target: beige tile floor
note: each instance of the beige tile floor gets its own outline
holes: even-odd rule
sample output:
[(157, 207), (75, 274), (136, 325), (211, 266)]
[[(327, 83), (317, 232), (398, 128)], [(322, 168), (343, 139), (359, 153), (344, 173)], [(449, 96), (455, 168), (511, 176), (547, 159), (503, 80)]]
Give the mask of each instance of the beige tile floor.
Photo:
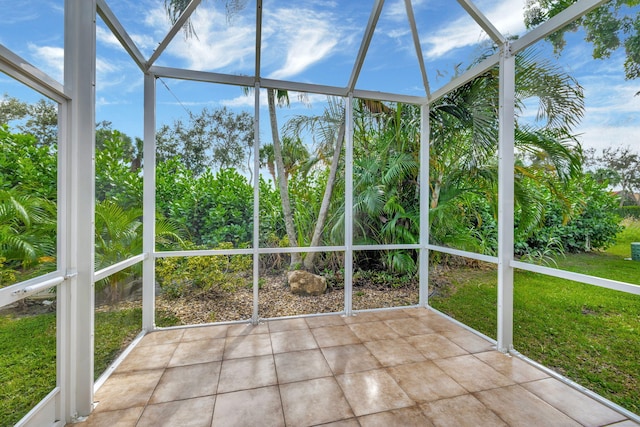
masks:
[(427, 309), (414, 308), (362, 313), (352, 317), (335, 315), (270, 321), (259, 325), (223, 325), (154, 332), (147, 335), (96, 393), (96, 409), (81, 426), (317, 426), (573, 426), (638, 426), (628, 419), (517, 358), (507, 356), (495, 351), (490, 343)]

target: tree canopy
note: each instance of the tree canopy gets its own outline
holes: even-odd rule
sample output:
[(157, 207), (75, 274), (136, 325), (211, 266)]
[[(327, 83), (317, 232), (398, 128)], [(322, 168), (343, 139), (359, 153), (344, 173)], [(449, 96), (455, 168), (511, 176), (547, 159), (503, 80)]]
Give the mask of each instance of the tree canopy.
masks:
[[(602, 59), (610, 57), (612, 53), (623, 47), (625, 54), (624, 71), (627, 79), (635, 79), (640, 77), (640, 12), (637, 8), (640, 4), (640, 0), (612, 0), (599, 7), (548, 37), (557, 54), (566, 46), (565, 33), (583, 28), (585, 32), (585, 40), (593, 45), (592, 55), (594, 59)], [(525, 22), (528, 28), (534, 27), (563, 11), (579, 0), (527, 0), (525, 11)]]

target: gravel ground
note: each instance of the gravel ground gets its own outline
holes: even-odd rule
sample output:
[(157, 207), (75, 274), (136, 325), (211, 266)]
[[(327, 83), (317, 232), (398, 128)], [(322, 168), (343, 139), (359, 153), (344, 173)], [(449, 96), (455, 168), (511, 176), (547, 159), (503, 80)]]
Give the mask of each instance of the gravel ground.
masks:
[[(251, 319), (253, 305), (253, 290), (241, 287), (236, 292), (200, 292), (172, 300), (161, 295), (156, 301), (156, 309), (175, 316), (184, 324), (196, 324)], [(259, 292), (259, 313), (262, 318), (268, 318), (307, 314), (341, 312), (344, 308), (344, 290), (340, 288), (330, 288), (321, 296), (298, 296), (291, 293), (283, 275), (266, 277)], [(396, 289), (390, 288), (354, 287), (353, 298), (353, 310), (413, 305), (418, 303), (418, 289), (406, 287)]]

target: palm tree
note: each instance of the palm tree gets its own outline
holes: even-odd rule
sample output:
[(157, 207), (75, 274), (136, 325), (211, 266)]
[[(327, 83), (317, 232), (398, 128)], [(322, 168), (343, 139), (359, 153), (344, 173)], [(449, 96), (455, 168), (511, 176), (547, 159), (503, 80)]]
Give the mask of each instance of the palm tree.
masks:
[[(307, 130), (311, 131), (314, 140), (318, 142), (315, 159), (310, 159), (310, 165), (319, 161), (327, 163), (327, 159), (331, 157), (329, 164), (329, 173), (310, 245), (314, 247), (319, 245), (329, 212), (330, 204), (337, 179), (337, 174), (346, 130), (344, 104), (340, 99), (329, 97), (327, 106), (322, 115), (313, 117), (303, 116), (297, 116), (289, 120), (285, 128), (285, 134), (298, 135)], [(316, 252), (311, 252), (306, 255), (304, 262), (305, 269), (311, 271), (314, 267)]]
[[(96, 270), (99, 270), (142, 253), (142, 209), (136, 208), (126, 210), (114, 202), (106, 200), (96, 204), (95, 213), (95, 262)], [(158, 219), (155, 226), (157, 243), (161, 245), (172, 242), (182, 244), (181, 233), (177, 227), (169, 221), (162, 219)], [(102, 282), (102, 286), (107, 285), (110, 289), (112, 301), (117, 301), (119, 285), (126, 280), (130, 280), (139, 275), (141, 266), (137, 264), (132, 270), (126, 269), (105, 278)]]
[[(267, 89), (267, 96), (271, 129), (272, 133), (274, 161), (276, 166), (277, 180), (282, 205), (286, 231), (290, 246), (294, 247), (298, 246), (296, 230), (289, 196), (288, 185), (288, 180), (285, 169), (282, 146), (279, 134), (276, 111), (276, 98), (279, 106), (289, 105), (289, 101), (288, 92), (274, 89)], [(301, 253), (291, 253), (290, 265), (291, 269), (298, 269), (302, 260)]]
[[(431, 142), (430, 153), (430, 171), (432, 236), (442, 243), (466, 237), (468, 233), (455, 234), (447, 224), (454, 220), (455, 212), (467, 203), (475, 203), (466, 195), (474, 193), (489, 201), (496, 215), (498, 100), (498, 71), (493, 69), (451, 92), (430, 107)], [(543, 200), (527, 193), (519, 181), (524, 178), (537, 179), (556, 194), (562, 194), (556, 187), (581, 172), (582, 156), (580, 146), (570, 132), (584, 114), (583, 90), (575, 80), (554, 64), (530, 50), (516, 57), (516, 114), (523, 112), (525, 99), (538, 98), (537, 124), (533, 125), (516, 122), (515, 145), (521, 157), (531, 156), (535, 161), (527, 163), (522, 160), (515, 165), (516, 182), (515, 195), (520, 214), (517, 233), (525, 234), (535, 229), (543, 219)], [(548, 174), (533, 174), (533, 169), (544, 167)]]
[(43, 198), (22, 193), (18, 186), (7, 190), (0, 190), (0, 257), (4, 258), (6, 263), (26, 268), (37, 264), (41, 259), (55, 256), (56, 216), (56, 208), (54, 203)]

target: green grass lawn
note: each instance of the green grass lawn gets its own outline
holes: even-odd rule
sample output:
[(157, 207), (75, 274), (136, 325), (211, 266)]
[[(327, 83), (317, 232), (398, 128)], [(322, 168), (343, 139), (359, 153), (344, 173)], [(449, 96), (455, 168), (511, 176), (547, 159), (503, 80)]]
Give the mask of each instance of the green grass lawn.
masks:
[(13, 320), (5, 317), (0, 317), (0, 426), (5, 427), (12, 426), (55, 387), (56, 381), (56, 331), (54, 314), (47, 314)]
[[(516, 271), (514, 297), (514, 346), (516, 350), (628, 409), (640, 414), (640, 296), (625, 293), (523, 271)], [(495, 270), (461, 270), (450, 273), (452, 285), (450, 295), (431, 298), (431, 305), (491, 337), (496, 337), (497, 276)], [(630, 241), (640, 241), (640, 223), (627, 223), (616, 245), (605, 252), (570, 254), (557, 262), (559, 268), (605, 278), (640, 284), (640, 262), (624, 260), (630, 256)]]
[[(12, 426), (56, 386), (56, 318), (54, 313), (17, 318), (0, 317), (0, 400), (0, 427)], [(95, 326), (95, 355), (94, 367), (96, 379), (108, 367), (122, 350), (123, 346), (130, 342), (141, 330), (141, 308), (127, 309), (96, 313)]]

